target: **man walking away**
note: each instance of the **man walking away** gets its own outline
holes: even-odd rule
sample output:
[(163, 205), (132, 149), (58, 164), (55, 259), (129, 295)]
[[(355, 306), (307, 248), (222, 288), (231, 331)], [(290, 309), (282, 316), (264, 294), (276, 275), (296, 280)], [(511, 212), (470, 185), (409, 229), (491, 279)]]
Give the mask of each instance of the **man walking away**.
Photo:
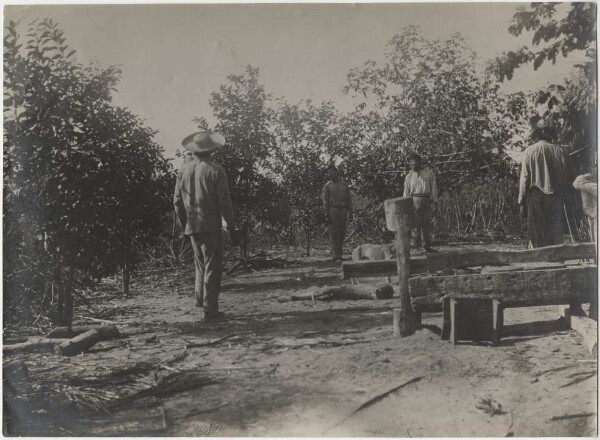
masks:
[(327, 170), (328, 181), (324, 186), (322, 192), (322, 200), (325, 213), (329, 226), (331, 241), (331, 246), (332, 260), (338, 262), (342, 261), (342, 251), (346, 230), (347, 221), (352, 221), (352, 204), (351, 193), (348, 185), (340, 178), (338, 170), (335, 166), (330, 166)]
[(409, 159), (410, 170), (405, 179), (403, 197), (412, 197), (415, 208), (415, 224), (413, 230), (413, 247), (420, 248), (422, 243), (424, 251), (431, 252), (436, 252), (431, 246), (432, 212), (432, 207), (435, 207), (437, 202), (437, 187), (434, 173), (427, 167), (423, 167), (422, 158), (417, 154), (413, 154)]
[(193, 157), (184, 163), (178, 175), (174, 196), (175, 210), (185, 235), (189, 235), (194, 254), (195, 268), (195, 299), (197, 307), (203, 307), (205, 321), (215, 321), (223, 318), (223, 313), (219, 311), (218, 302), (222, 273), (223, 242), (221, 233), (222, 227), (222, 217), (225, 221), (232, 241), (236, 244), (238, 238), (234, 223), (232, 206), (225, 171), (220, 165), (211, 161), (211, 154), (225, 145), (225, 139), (222, 135), (208, 131), (202, 131), (186, 137), (182, 142), (184, 149), (194, 153)]
[(518, 200), (521, 216), (527, 218), (527, 234), (530, 245), (534, 248), (558, 244), (562, 243), (562, 229), (565, 187), (570, 184), (572, 180), (571, 162), (567, 151), (562, 147), (551, 142), (554, 136), (555, 131), (549, 122), (540, 117), (532, 118), (533, 137), (539, 141), (528, 147), (522, 156)]

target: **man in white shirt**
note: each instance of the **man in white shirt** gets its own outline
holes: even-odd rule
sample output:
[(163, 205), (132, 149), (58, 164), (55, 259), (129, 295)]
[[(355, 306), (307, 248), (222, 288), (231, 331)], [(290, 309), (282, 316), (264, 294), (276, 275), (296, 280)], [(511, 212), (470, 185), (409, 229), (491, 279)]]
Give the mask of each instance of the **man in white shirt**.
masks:
[(431, 252), (436, 252), (431, 247), (431, 237), (432, 207), (435, 208), (437, 200), (437, 188), (434, 173), (428, 168), (423, 166), (421, 157), (417, 154), (413, 154), (409, 160), (411, 170), (407, 175), (405, 179), (403, 197), (413, 197), (416, 214), (415, 222), (413, 230), (413, 247), (420, 248), (422, 243), (424, 251)]

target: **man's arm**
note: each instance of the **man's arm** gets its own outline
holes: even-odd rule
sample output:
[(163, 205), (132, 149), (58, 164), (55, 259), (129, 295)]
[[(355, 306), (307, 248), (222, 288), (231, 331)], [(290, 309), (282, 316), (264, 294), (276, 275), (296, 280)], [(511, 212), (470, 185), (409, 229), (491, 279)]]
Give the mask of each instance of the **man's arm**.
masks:
[(410, 178), (410, 171), (405, 177), (404, 186), (403, 197), (409, 197), (411, 194), (409, 186), (410, 186), (410, 181), (409, 176)]
[(182, 228), (185, 229), (187, 221), (187, 214), (183, 200), (181, 192), (181, 187), (182, 173), (180, 172), (177, 177), (176, 182), (175, 190), (173, 199), (174, 207), (176, 214)]
[(527, 165), (527, 158), (528, 157), (524, 156), (521, 162), (521, 169), (520, 174), (519, 187), (518, 204), (524, 206), (526, 205), (526, 193), (530, 186), (530, 177)]
[(347, 192), (346, 205), (348, 212), (348, 217), (349, 221), (352, 221), (353, 217), (353, 211), (352, 196), (351, 191), (349, 186), (347, 186)]
[(233, 208), (229, 191), (226, 173), (223, 168), (219, 168), (217, 176), (217, 200), (220, 208), (221, 214), (226, 223), (229, 230), (235, 229), (235, 225), (233, 213)]
[(326, 216), (329, 217), (329, 189), (327, 184), (326, 183), (323, 187), (321, 197), (324, 211)]

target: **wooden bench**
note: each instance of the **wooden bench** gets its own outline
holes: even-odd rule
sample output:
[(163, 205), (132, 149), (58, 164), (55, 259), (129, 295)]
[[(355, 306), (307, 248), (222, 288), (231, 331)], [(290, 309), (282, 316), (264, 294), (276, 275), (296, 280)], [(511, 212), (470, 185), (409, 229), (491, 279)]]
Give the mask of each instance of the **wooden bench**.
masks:
[[(503, 307), (512, 307), (596, 303), (598, 286), (596, 264), (576, 264), (582, 260), (596, 260), (596, 247), (594, 243), (574, 243), (527, 250), (473, 250), (410, 256), (409, 240), (414, 208), (411, 198), (398, 198), (385, 201), (386, 221), (388, 228), (396, 233), (397, 260), (343, 262), (342, 275), (343, 279), (398, 275), (400, 299), (398, 310), (394, 311), (394, 333), (404, 337), (414, 331), (413, 319), (419, 324), (422, 312), (439, 312), (443, 310), (443, 298), (449, 295), (457, 295), (482, 298), (493, 297), (501, 301)], [(567, 262), (576, 261), (573, 265), (527, 270), (437, 276), (433, 273), (448, 269), (488, 266), (507, 266), (517, 263)]]

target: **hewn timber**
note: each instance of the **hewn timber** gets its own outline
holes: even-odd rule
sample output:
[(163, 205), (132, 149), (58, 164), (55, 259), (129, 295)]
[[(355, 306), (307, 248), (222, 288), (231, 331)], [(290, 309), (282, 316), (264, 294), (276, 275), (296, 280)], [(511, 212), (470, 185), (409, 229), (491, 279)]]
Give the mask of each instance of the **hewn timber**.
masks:
[[(541, 262), (561, 262), (580, 259), (596, 259), (596, 248), (594, 243), (573, 243), (533, 249), (517, 250), (472, 250), (456, 251), (414, 256), (410, 258), (411, 274), (430, 273), (449, 268), (508, 265), (514, 263)], [(344, 279), (366, 277), (386, 276), (395, 275), (397, 271), (396, 260), (376, 260), (373, 261), (344, 262), (342, 266)]]
[(559, 313), (569, 326), (572, 329), (578, 332), (582, 336), (584, 344), (589, 351), (595, 359), (597, 357), (598, 325), (597, 321), (586, 316), (581, 316), (572, 312), (569, 306), (560, 305), (559, 308)]
[(574, 266), (569, 268), (545, 270), (483, 274), (444, 276), (417, 277), (410, 280), (410, 285), (413, 308), (423, 312), (442, 310), (442, 297), (455, 294), (479, 296), (483, 294), (497, 297), (501, 300), (504, 307), (512, 307), (554, 305), (577, 303), (589, 303), (597, 291), (597, 266)]
[(35, 352), (51, 352), (55, 347), (57, 345), (66, 340), (64, 339), (53, 339), (42, 337), (31, 337), (26, 342), (15, 344), (3, 345), (2, 350), (4, 356), (13, 354)]
[(47, 336), (49, 338), (57, 338), (70, 339), (81, 334), (89, 331), (95, 329), (100, 329), (104, 326), (97, 325), (95, 326), (82, 326), (62, 327), (58, 327), (49, 332)]
[(289, 298), (293, 301), (312, 300), (348, 300), (371, 299), (388, 299), (392, 298), (394, 294), (394, 290), (392, 284), (363, 284), (359, 285), (326, 286), (319, 288), (311, 288), (304, 292), (293, 295)]
[(86, 351), (92, 346), (98, 342), (113, 339), (121, 336), (118, 330), (115, 326), (109, 325), (93, 329), (79, 335), (61, 344), (56, 346), (54, 350), (56, 354), (61, 354), (67, 356), (77, 355)]
[(398, 307), (394, 312), (394, 319), (393, 323), (395, 336), (404, 337), (414, 334), (417, 328), (417, 317), (412, 307), (410, 298), (409, 281), (411, 270), (410, 245), (410, 238), (415, 217), (415, 210), (412, 197), (391, 199), (384, 202), (387, 228), (395, 233), (396, 256), (399, 297)]

